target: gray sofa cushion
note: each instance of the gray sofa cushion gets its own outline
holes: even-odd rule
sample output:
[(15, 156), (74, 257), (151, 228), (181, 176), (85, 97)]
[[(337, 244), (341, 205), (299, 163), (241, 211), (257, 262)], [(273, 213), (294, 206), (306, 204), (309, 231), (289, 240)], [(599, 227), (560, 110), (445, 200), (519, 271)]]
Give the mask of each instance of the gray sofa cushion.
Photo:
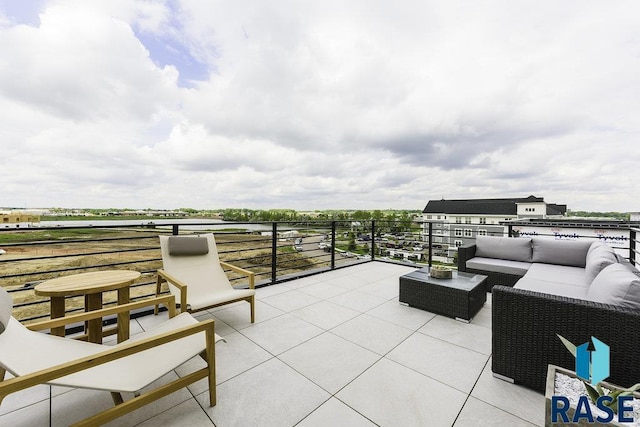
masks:
[(466, 267), (469, 269), (509, 274), (519, 276), (524, 276), (532, 264), (527, 262), (490, 258), (478, 257), (474, 257), (466, 262)]
[(7, 291), (0, 287), (0, 334), (2, 334), (6, 328), (9, 322), (11, 316), (12, 308), (12, 299)]
[(596, 276), (588, 290), (587, 295), (587, 299), (598, 302), (636, 309), (640, 309), (640, 273), (635, 269), (630, 269), (627, 265), (616, 263), (606, 267)]
[(513, 238), (503, 237), (481, 236), (477, 236), (476, 241), (476, 256), (484, 258), (492, 258), (509, 260), (527, 262), (531, 262), (531, 238)]
[(209, 251), (207, 238), (203, 237), (179, 236), (171, 236), (168, 240), (168, 246), (169, 254), (173, 256), (185, 256), (206, 255)]
[(555, 282), (550, 282), (537, 279), (528, 279), (526, 276), (517, 282), (514, 288), (534, 291), (548, 294), (581, 299), (586, 299), (587, 292), (588, 288)]
[(533, 249), (532, 258), (533, 262), (581, 267), (585, 267), (586, 257), (587, 253), (592, 241), (579, 241), (557, 240), (547, 238), (533, 237), (532, 242)]
[(586, 288), (591, 282), (587, 283), (585, 279), (585, 269), (578, 267), (555, 265), (553, 264), (533, 263), (525, 276), (526, 279), (559, 283), (573, 286), (577, 286)]
[(613, 249), (609, 246), (601, 242), (594, 242), (590, 248), (586, 257), (585, 274), (585, 280), (590, 284), (603, 269), (609, 265), (617, 263), (617, 258)]

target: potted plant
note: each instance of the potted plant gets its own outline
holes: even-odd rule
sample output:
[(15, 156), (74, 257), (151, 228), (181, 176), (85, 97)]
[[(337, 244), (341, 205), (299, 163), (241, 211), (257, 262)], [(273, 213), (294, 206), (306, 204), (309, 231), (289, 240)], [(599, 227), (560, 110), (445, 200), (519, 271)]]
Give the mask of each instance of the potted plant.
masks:
[(433, 265), (430, 269), (430, 275), (435, 278), (442, 279), (448, 279), (452, 278), (452, 269), (449, 268), (441, 265)]

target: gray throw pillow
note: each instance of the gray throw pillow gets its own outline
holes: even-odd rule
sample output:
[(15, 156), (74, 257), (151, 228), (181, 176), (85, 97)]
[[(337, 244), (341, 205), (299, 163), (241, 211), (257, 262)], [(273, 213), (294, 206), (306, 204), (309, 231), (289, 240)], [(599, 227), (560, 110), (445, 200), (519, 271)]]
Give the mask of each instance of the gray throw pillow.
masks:
[(11, 316), (12, 308), (12, 299), (7, 291), (0, 287), (0, 334), (2, 334), (6, 328), (9, 322)]
[(504, 237), (482, 236), (477, 236), (476, 241), (476, 251), (475, 255), (478, 257), (501, 259), (526, 262), (531, 262), (531, 238), (514, 238)]
[(618, 260), (613, 249), (609, 246), (601, 242), (594, 242), (589, 250), (586, 258), (585, 273), (585, 284), (591, 284), (598, 274), (606, 267), (617, 262)]
[(209, 251), (207, 237), (171, 236), (168, 240), (168, 246), (169, 254), (173, 256), (185, 256), (206, 255)]
[(542, 263), (581, 267), (585, 267), (587, 253), (592, 241), (586, 241), (556, 240), (552, 238), (534, 237), (532, 240), (533, 251), (532, 260), (535, 263)]
[(626, 266), (619, 263), (606, 266), (597, 276), (593, 281), (587, 293), (587, 299), (593, 301), (635, 309), (640, 309), (640, 273), (635, 269), (630, 269)]

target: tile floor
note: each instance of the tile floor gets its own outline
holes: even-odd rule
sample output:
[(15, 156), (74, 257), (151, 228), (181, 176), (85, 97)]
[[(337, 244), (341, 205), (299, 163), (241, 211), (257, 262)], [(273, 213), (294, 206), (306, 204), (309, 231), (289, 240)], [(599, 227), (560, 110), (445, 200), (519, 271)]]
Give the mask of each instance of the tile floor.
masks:
[[(491, 299), (469, 324), (401, 305), (398, 301), (398, 278), (414, 268), (378, 262), (370, 262), (257, 290), (257, 323), (249, 324), (249, 306), (245, 302), (201, 313), (197, 317), (216, 319), (216, 332), (228, 341), (217, 345), (217, 405), (209, 408), (204, 380), (110, 423), (114, 426), (301, 426), (483, 426), (494, 425), (523, 426), (542, 425), (544, 421), (544, 396), (530, 390), (493, 378), (490, 368), (491, 346)], [(39, 386), (7, 397), (0, 407), (0, 426), (65, 426), (112, 405), (109, 393)], [(161, 316), (148, 316), (132, 321), (132, 334), (165, 319)], [(188, 372), (202, 363), (196, 357), (157, 383)]]

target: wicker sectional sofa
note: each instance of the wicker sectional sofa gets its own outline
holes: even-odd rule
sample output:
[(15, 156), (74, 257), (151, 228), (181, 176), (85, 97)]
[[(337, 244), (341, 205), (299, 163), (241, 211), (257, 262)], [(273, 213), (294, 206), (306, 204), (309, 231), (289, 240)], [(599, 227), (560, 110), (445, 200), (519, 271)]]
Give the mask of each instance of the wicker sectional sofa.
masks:
[(479, 236), (475, 245), (461, 248), (458, 260), (459, 270), (488, 275), (488, 290), (492, 292), (492, 370), (495, 375), (543, 392), (545, 385), (548, 364), (554, 364), (571, 370), (575, 369), (575, 360), (556, 335), (561, 335), (577, 345), (587, 342), (594, 336), (610, 346), (610, 375), (607, 381), (625, 387), (640, 382), (640, 364), (637, 359), (640, 352), (640, 272), (630, 263), (614, 253), (613, 249), (601, 242), (557, 241), (550, 238), (503, 238)]

